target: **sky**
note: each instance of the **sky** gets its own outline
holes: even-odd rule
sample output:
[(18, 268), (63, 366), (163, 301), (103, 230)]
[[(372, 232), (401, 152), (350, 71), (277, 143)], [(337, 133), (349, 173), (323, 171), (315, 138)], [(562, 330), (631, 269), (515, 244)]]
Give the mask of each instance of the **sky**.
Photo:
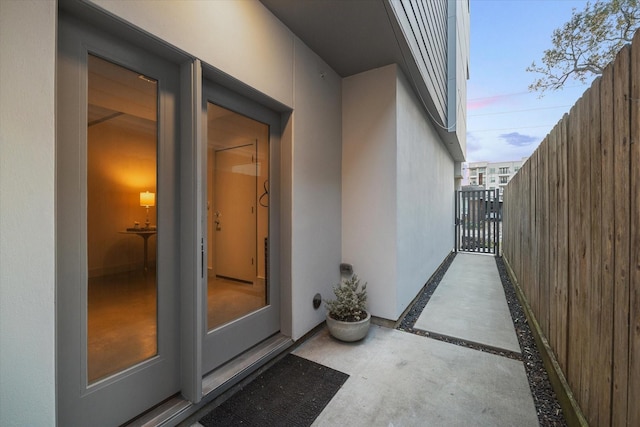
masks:
[(551, 37), (554, 29), (562, 26), (571, 17), (572, 9), (583, 10), (587, 0), (470, 0), (470, 61), (467, 100), (467, 162), (487, 161), (492, 162), (519, 160), (532, 154), (539, 144), (590, 86), (574, 80), (569, 80), (562, 91), (548, 92), (541, 98), (539, 92), (530, 92), (527, 87), (541, 75), (525, 71), (534, 62), (540, 64), (545, 50), (551, 47)]

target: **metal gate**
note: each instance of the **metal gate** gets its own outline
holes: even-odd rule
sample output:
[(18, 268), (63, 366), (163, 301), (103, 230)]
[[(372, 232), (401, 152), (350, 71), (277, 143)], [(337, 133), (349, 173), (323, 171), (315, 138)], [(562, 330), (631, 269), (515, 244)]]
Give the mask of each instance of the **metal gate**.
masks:
[(456, 191), (455, 204), (455, 251), (490, 253), (499, 254), (499, 245), (501, 238), (502, 206), (499, 196), (499, 189), (494, 190), (470, 190)]

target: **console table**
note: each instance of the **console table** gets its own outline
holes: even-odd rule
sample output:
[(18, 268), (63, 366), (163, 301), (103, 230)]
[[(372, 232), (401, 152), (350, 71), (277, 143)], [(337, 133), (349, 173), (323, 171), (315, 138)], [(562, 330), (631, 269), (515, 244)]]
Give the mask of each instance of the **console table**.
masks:
[(144, 271), (147, 272), (148, 270), (148, 238), (157, 233), (157, 229), (146, 229), (142, 228), (140, 229), (129, 229), (119, 232), (122, 234), (137, 235), (143, 238), (144, 242), (144, 246), (143, 263)]

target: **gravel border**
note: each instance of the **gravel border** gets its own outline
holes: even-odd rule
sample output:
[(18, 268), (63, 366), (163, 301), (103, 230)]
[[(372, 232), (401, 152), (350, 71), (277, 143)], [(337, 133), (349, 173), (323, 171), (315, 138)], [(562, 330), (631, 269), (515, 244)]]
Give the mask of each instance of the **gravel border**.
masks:
[(525, 371), (527, 375), (537, 411), (539, 422), (541, 427), (562, 426), (568, 426), (555, 393), (550, 383), (548, 374), (545, 368), (530, 327), (524, 311), (518, 299), (513, 285), (508, 274), (502, 257), (496, 257), (496, 262), (501, 279), (516, 332), (524, 358)]
[(496, 348), (413, 328), (418, 318), (427, 304), (457, 253), (451, 253), (425, 285), (409, 310), (399, 323), (396, 329), (407, 332), (436, 339), (450, 343), (509, 358), (523, 362), (541, 427), (567, 426), (563, 413), (551, 384), (523, 309), (520, 304), (501, 257), (496, 257), (496, 263), (522, 353), (521, 354)]

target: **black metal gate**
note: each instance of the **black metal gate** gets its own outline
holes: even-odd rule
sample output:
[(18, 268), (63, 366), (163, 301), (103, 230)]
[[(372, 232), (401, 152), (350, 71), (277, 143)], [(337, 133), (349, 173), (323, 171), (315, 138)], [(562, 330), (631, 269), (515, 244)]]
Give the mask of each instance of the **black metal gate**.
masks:
[(494, 190), (470, 190), (456, 191), (455, 204), (455, 245), (456, 251), (490, 253), (499, 254), (499, 243), (501, 239), (502, 205), (499, 196), (499, 189)]

